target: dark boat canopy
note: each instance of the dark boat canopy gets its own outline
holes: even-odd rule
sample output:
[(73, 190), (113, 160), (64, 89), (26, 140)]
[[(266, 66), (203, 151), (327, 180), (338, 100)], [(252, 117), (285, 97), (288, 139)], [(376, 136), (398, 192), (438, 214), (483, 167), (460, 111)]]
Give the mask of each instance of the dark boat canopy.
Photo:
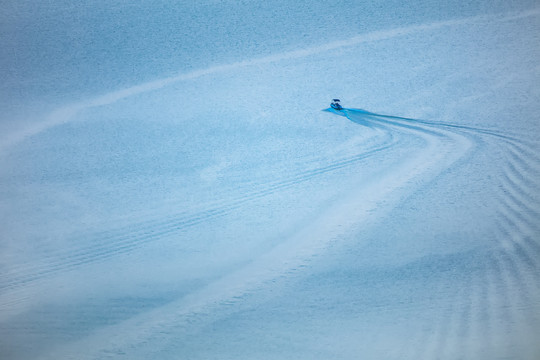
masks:
[(337, 110), (341, 110), (344, 108), (340, 105), (339, 101), (341, 100), (337, 99), (333, 99), (333, 102), (330, 104), (333, 109)]
[(338, 102), (341, 100), (339, 99), (333, 99), (334, 102)]

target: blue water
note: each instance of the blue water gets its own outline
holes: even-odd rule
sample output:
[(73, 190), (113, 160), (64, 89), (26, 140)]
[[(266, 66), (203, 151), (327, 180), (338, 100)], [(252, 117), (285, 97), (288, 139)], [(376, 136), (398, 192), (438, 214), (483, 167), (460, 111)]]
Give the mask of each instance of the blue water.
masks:
[(358, 1), (304, 1), (292, 3), (281, 0), (259, 3), (251, 1), (212, 1), (171, 3), (141, 0), (112, 4), (105, 1), (89, 2), (75, 6), (68, 0), (36, 4), (32, 1), (9, 1), (4, 7), (0, 20), (2, 24), (0, 46), (3, 50), (0, 56), (2, 107), (21, 109), (28, 100), (43, 105), (50, 102), (60, 103), (181, 72), (324, 43), (337, 39), (344, 39), (367, 32), (429, 22), (493, 13), (524, 10), (535, 6), (535, 1), (522, 1), (509, 3), (504, 1), (454, 1), (448, 4), (428, 1), (422, 1), (405, 4), (399, 1), (384, 2)]
[[(539, 94), (540, 23), (536, 1), (455, 1), (444, 4), (434, 1), (227, 1), (171, 2), (141, 1), (46, 2), (7, 1), (0, 16), (0, 255), (0, 358), (260, 359), (537, 358), (540, 299), (538, 268), (540, 219)], [(326, 108), (333, 97), (342, 98), (343, 112)]]

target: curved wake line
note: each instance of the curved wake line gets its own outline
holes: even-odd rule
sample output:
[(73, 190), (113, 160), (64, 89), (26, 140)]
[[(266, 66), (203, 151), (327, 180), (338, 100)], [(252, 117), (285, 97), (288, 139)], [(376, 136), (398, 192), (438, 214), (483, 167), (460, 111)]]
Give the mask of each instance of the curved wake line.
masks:
[(420, 32), (429, 31), (451, 26), (462, 25), (475, 22), (485, 22), (492, 21), (503, 22), (516, 20), (540, 15), (540, 8), (535, 8), (527, 11), (495, 15), (481, 15), (465, 18), (434, 22), (427, 24), (415, 25), (387, 30), (383, 30), (355, 36), (351, 38), (308, 48), (280, 53), (260, 58), (251, 59), (223, 65), (219, 65), (137, 85), (121, 90), (111, 92), (96, 98), (63, 107), (51, 113), (43, 122), (10, 135), (0, 143), (0, 151), (4, 150), (17, 144), (28, 137), (36, 135), (48, 129), (68, 122), (83, 110), (111, 104), (126, 98), (143, 93), (160, 89), (175, 83), (198, 78), (212, 74), (230, 71), (244, 67), (266, 64), (287, 60), (297, 59), (315, 55), (341, 48), (349, 47), (364, 43), (379, 41), (407, 35)]
[(130, 252), (137, 249), (146, 244), (157, 241), (168, 235), (182, 232), (190, 228), (227, 215), (247, 204), (274, 193), (303, 183), (319, 176), (353, 166), (361, 161), (386, 150), (396, 145), (397, 141), (391, 137), (390, 140), (353, 156), (340, 159), (324, 166), (303, 171), (290, 177), (269, 183), (242, 196), (219, 206), (211, 207), (199, 212), (178, 216), (166, 221), (157, 221), (145, 223), (118, 234), (97, 233), (89, 246), (72, 248), (48, 254), (40, 259), (40, 263), (24, 264), (0, 275), (0, 290), (4, 291), (26, 285), (30, 283), (76, 267), (97, 262)]
[[(443, 317), (431, 326), (435, 331), (433, 336), (438, 340), (437, 344), (424, 353), (429, 359), (435, 356), (456, 357), (455, 348), (461, 357), (476, 357), (487, 352), (507, 353), (510, 358), (516, 350), (516, 343), (520, 345), (524, 353), (538, 353), (539, 349), (535, 337), (530, 335), (538, 332), (540, 321), (537, 310), (540, 293), (538, 270), (540, 266), (537, 260), (540, 253), (538, 238), (540, 209), (538, 199), (534, 196), (540, 187), (537, 178), (540, 159), (529, 141), (492, 130), (449, 123), (445, 123), (374, 113), (365, 110), (345, 109), (342, 114), (352, 121), (358, 123), (376, 122), (383, 124), (401, 123), (412, 129), (425, 125), (433, 129), (446, 129), (457, 134), (462, 134), (478, 144), (485, 142), (502, 149), (507, 155), (506, 163), (502, 171), (500, 192), (495, 194), (501, 207), (496, 210), (496, 225), (491, 236), (496, 240), (497, 248), (490, 250), (490, 262), (485, 264), (479, 273), (458, 290), (462, 293), (453, 297), (459, 306), (447, 312), (452, 315)], [(505, 338), (505, 342), (496, 343), (502, 334)], [(504, 326), (499, 330), (501, 318)], [(474, 342), (470, 341), (471, 337), (476, 338)], [(465, 343), (462, 338), (469, 339)]]
[[(533, 168), (529, 162), (534, 158), (537, 163), (536, 155), (525, 143), (522, 139), (492, 130), (449, 123), (444, 123), (376, 113), (358, 109), (345, 109), (342, 114), (352, 121), (360, 124), (371, 122), (382, 124), (390, 124), (398, 122), (411, 129), (426, 125), (433, 129), (446, 129), (457, 134), (462, 134), (477, 144), (490, 137), (490, 143), (504, 148), (511, 156), (504, 172), (503, 192), (501, 201), (502, 207), (498, 212), (497, 230), (494, 237), (499, 239), (501, 247), (496, 250), (507, 258), (520, 271), (506, 275), (509, 269), (498, 270), (493, 267), (483, 269), (480, 274), (473, 278), (460, 289), (461, 295), (454, 297), (461, 300), (459, 307), (450, 311), (451, 317), (444, 317), (432, 326), (435, 330), (438, 345), (425, 351), (426, 357), (441, 356), (455, 357), (454, 349), (459, 349), (460, 356), (469, 357), (493, 348), (498, 336), (496, 318), (503, 318), (508, 327), (507, 332), (522, 334), (532, 333), (539, 322), (534, 317), (534, 305), (539, 293), (529, 285), (538, 283), (538, 264), (535, 260), (538, 256), (538, 244), (532, 240), (538, 229), (536, 225), (538, 214), (533, 203), (529, 204), (531, 192), (537, 189), (537, 183), (531, 175)], [(515, 293), (523, 298), (505, 298), (505, 293)], [(462, 338), (470, 339), (473, 335), (478, 341), (463, 343)], [(479, 281), (478, 276), (490, 277), (490, 281)], [(493, 282), (503, 291), (498, 292), (493, 291)], [(503, 297), (491, 296), (490, 293), (498, 294), (502, 293)], [(523, 214), (520, 209), (528, 210)], [(470, 286), (474, 283), (482, 286)], [(528, 343), (535, 343), (531, 338)]]
[(456, 162), (468, 153), (472, 144), (470, 140), (462, 134), (421, 124), (415, 127), (398, 121), (389, 120), (384, 127), (389, 131), (397, 131), (409, 136), (421, 138), (427, 145), (403, 155), (403, 161), (386, 165), (377, 180), (362, 183), (348, 196), (330, 207), (307, 226), (303, 228), (242, 268), (224, 275), (216, 281), (171, 303), (151, 310), (118, 324), (103, 328), (86, 338), (58, 349), (59, 354), (48, 354), (51, 358), (73, 353), (91, 358), (118, 350), (137, 351), (137, 344), (160, 339), (172, 329), (179, 329), (188, 323), (191, 327), (196, 316), (205, 314), (218, 313), (232, 301), (241, 297), (303, 267), (315, 256), (323, 252), (332, 240), (343, 236), (356, 227), (369, 225), (374, 214), (385, 213), (391, 205), (381, 205), (382, 200), (391, 204), (400, 202), (402, 194), (416, 188)]
[(521, 139), (489, 129), (475, 127), (450, 123), (440, 122), (431, 121), (413, 118), (391, 115), (376, 113), (372, 112), (362, 109), (343, 109), (346, 117), (353, 122), (358, 122), (348, 116), (349, 112), (353, 112), (361, 114), (365, 114), (366, 116), (375, 117), (382, 119), (399, 120), (405, 121), (411, 123), (423, 124), (431, 126), (439, 127), (443, 127), (453, 129), (470, 131), (481, 134), (489, 135), (503, 139), (511, 141), (517, 141), (521, 142)]

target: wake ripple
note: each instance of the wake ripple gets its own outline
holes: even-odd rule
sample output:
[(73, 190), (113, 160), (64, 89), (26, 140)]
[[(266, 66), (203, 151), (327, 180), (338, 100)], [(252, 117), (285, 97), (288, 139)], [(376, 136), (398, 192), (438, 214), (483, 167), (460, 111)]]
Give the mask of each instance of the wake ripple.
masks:
[[(433, 359), (481, 358), (490, 359), (496, 357), (534, 359), (540, 354), (540, 346), (535, 338), (540, 331), (540, 167), (539, 144), (514, 134), (510, 135), (495, 130), (374, 113), (359, 109), (346, 109), (345, 116), (350, 118), (350, 114), (359, 114), (366, 120), (386, 124), (397, 124), (412, 130), (436, 132), (440, 129), (446, 129), (469, 138), (480, 151), (494, 149), (503, 154), (503, 159), (495, 159), (499, 185), (492, 190), (497, 206), (493, 211), (493, 227), (486, 237), (493, 239), (491, 248), (479, 249), (484, 255), (478, 268), (461, 268), (460, 273), (467, 273), (457, 291), (451, 292), (439, 283), (439, 291), (450, 296), (440, 302), (439, 316), (426, 326), (428, 330), (417, 345), (423, 349), (416, 349), (414, 358)], [(453, 277), (451, 272), (442, 280), (451, 282)]]

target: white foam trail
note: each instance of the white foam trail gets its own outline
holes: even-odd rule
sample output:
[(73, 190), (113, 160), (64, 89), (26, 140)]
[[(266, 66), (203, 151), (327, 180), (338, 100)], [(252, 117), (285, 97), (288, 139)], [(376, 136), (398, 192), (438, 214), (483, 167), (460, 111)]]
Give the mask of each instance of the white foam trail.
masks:
[[(89, 336), (57, 348), (50, 354), (43, 354), (43, 359), (71, 358), (84, 359), (102, 358), (106, 354), (125, 350), (134, 353), (137, 346), (152, 341), (160, 341), (171, 335), (166, 335), (169, 331), (186, 326), (192, 316), (215, 313), (225, 304), (283, 276), (303, 266), (312, 258), (323, 251), (331, 241), (347, 234), (351, 229), (366, 226), (375, 218), (377, 212), (380, 217), (395, 199), (401, 198), (412, 188), (416, 188), (422, 182), (429, 182), (432, 178), (467, 154), (474, 145), (467, 137), (449, 130), (432, 128), (421, 124), (411, 127), (408, 123), (397, 120), (387, 121), (386, 126), (408, 135), (421, 138), (426, 145), (418, 154), (410, 153), (396, 166), (391, 167), (391, 171), (387, 171), (374, 181), (365, 182), (345, 198), (330, 207), (309, 225), (303, 228), (242, 268), (224, 275), (214, 282), (175, 301), (140, 314), (120, 323), (104, 327)], [(387, 205), (381, 205), (383, 198)]]
[(229, 64), (213, 66), (205, 69), (201, 69), (171, 77), (148, 82), (121, 90), (111, 92), (96, 98), (63, 107), (53, 112), (42, 122), (10, 135), (0, 143), (0, 151), (15, 145), (26, 138), (40, 133), (52, 127), (66, 123), (75, 117), (80, 111), (91, 108), (111, 104), (123, 99), (146, 92), (160, 89), (172, 84), (212, 74), (224, 72), (250, 66), (272, 63), (287, 60), (302, 58), (341, 48), (349, 47), (364, 43), (385, 40), (415, 33), (439, 29), (445, 27), (461, 25), (471, 23), (478, 23), (492, 21), (502, 22), (540, 15), (540, 7), (526, 11), (501, 15), (484, 15), (452, 20), (434, 22), (427, 24), (415, 25), (387, 30), (382, 30), (360, 35), (344, 40), (340, 40), (317, 46), (275, 54), (269, 56), (236, 62)]

